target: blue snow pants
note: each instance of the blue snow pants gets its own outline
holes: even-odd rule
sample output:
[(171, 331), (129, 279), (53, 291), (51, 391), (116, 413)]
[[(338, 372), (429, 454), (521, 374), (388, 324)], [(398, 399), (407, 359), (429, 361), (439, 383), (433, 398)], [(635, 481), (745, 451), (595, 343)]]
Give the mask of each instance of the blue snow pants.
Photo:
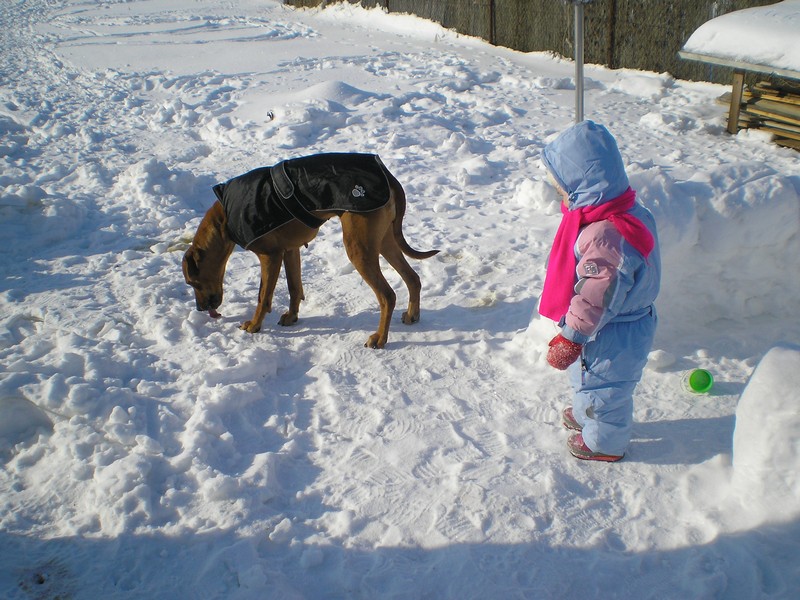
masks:
[(657, 321), (655, 308), (651, 307), (642, 315), (619, 316), (601, 328), (593, 338), (584, 345), (581, 358), (568, 368), (569, 379), (574, 391), (573, 414), (577, 422), (581, 425), (584, 442), (592, 451), (612, 455), (624, 455), (630, 442), (633, 418), (633, 392), (640, 379), (653, 343)]

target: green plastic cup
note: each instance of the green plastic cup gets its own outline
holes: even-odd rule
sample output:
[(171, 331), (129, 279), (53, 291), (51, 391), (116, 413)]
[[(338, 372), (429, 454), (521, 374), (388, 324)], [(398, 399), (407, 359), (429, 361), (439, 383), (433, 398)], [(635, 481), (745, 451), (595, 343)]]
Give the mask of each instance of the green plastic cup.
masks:
[(708, 371), (704, 369), (695, 369), (689, 373), (686, 379), (687, 386), (689, 390), (695, 393), (708, 393), (712, 388), (714, 383), (712, 374)]

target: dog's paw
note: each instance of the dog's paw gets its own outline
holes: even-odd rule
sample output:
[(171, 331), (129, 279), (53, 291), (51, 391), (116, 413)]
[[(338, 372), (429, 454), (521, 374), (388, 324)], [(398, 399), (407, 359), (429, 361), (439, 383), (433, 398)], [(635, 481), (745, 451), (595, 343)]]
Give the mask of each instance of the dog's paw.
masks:
[(253, 324), (251, 321), (247, 321), (238, 327), (242, 330), (252, 334), (259, 332), (262, 326)]
[(298, 317), (297, 313), (293, 313), (288, 311), (281, 316), (279, 321), (279, 325), (284, 326), (289, 326), (294, 325), (298, 321)]
[(366, 343), (365, 342), (365, 347), (375, 349), (380, 349), (384, 347), (386, 343), (387, 339), (385, 338), (382, 339), (379, 333), (375, 333), (369, 337)]
[(412, 314), (408, 312), (404, 312), (401, 319), (403, 324), (411, 324), (415, 323), (419, 321), (419, 314)]

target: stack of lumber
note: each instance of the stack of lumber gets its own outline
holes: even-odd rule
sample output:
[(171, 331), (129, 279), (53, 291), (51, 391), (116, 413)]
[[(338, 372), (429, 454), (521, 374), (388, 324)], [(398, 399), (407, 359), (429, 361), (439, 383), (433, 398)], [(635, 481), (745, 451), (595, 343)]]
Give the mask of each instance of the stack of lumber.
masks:
[[(768, 82), (760, 82), (744, 90), (739, 118), (739, 128), (757, 128), (773, 133), (776, 144), (800, 150), (800, 87), (781, 86)], [(719, 99), (720, 103), (730, 105), (731, 93), (726, 93)]]

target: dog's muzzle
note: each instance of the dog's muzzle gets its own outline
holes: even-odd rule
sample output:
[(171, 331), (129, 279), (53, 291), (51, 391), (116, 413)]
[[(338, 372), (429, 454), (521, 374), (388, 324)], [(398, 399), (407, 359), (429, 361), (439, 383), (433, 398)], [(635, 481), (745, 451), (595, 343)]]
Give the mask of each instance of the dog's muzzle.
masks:
[(221, 305), (222, 301), (222, 296), (214, 294), (203, 299), (202, 301), (198, 298), (196, 301), (196, 306), (198, 311), (204, 312), (208, 311), (212, 311), (216, 309)]

